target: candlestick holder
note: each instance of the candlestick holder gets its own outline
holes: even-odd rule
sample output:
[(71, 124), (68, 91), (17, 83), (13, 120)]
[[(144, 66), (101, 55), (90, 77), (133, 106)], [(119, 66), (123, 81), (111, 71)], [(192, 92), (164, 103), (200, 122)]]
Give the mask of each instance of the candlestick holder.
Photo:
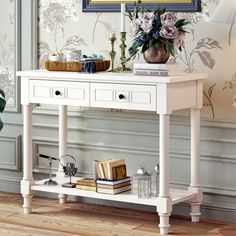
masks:
[(116, 68), (115, 71), (120, 72), (128, 72), (132, 71), (132, 69), (127, 67), (126, 66), (126, 58), (125, 53), (127, 45), (125, 44), (126, 38), (126, 32), (120, 32), (121, 38), (121, 43), (120, 47), (121, 51), (121, 55), (120, 59), (121, 63), (121, 67)]
[(109, 54), (110, 54), (111, 60), (111, 70), (109, 71), (114, 72), (115, 72), (114, 66), (114, 62), (116, 54), (116, 53), (114, 49), (114, 45), (116, 40), (116, 37), (112, 37), (110, 38), (111, 44), (111, 48), (112, 48)]

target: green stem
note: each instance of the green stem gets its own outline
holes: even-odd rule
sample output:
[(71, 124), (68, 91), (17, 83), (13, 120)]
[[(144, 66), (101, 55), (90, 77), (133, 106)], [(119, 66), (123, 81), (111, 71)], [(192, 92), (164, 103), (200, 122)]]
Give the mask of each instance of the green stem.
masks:
[(213, 104), (211, 101), (210, 97), (207, 95), (205, 91), (203, 91), (204, 96), (205, 96), (208, 101), (211, 108), (213, 119), (215, 119), (215, 114)]

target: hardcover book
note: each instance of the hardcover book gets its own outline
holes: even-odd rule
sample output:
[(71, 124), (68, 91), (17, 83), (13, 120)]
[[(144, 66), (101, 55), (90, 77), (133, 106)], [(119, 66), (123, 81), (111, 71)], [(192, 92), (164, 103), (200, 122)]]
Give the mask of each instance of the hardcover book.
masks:
[(113, 177), (112, 168), (114, 167), (122, 165), (125, 165), (125, 160), (123, 159), (111, 159), (113, 160), (109, 160), (106, 162), (107, 168), (107, 175), (108, 173), (107, 179), (108, 179), (112, 180), (116, 178)]
[(96, 180), (97, 184), (113, 185), (119, 184), (124, 182), (131, 181), (131, 177), (128, 177), (124, 178), (120, 180)]
[(112, 168), (112, 175), (114, 180), (119, 180), (125, 178), (127, 176), (126, 169), (126, 165), (124, 164), (125, 165), (116, 166)]
[(168, 76), (169, 74), (167, 70), (155, 70), (139, 69), (133, 69), (133, 73), (137, 75), (157, 76)]
[(142, 69), (149, 70), (167, 70), (167, 71), (171, 70), (175, 70), (180, 71), (181, 69), (179, 64), (175, 63), (171, 64), (165, 63), (134, 63), (133, 65), (133, 69), (144, 70)]
[[(117, 179), (113, 177), (113, 175), (112, 168), (123, 165), (125, 165), (125, 160), (123, 159), (109, 159), (111, 160), (107, 160), (94, 162), (96, 173), (96, 177), (99, 179), (107, 179), (112, 180)], [(122, 172), (120, 171), (117, 172), (119, 173), (114, 173), (117, 175)], [(122, 177), (118, 177), (121, 178), (126, 177), (126, 175)], [(124, 168), (123, 169), (124, 171)]]
[(97, 184), (97, 187), (100, 188), (111, 189), (115, 189), (123, 187), (131, 184), (131, 181), (128, 181), (114, 185), (102, 184)]
[(115, 189), (111, 189), (97, 188), (97, 192), (99, 193), (112, 194), (116, 194), (131, 190), (131, 184), (120, 188)]
[(96, 187), (96, 181), (94, 179), (88, 178), (84, 178), (82, 179), (81, 179), (77, 181), (77, 185), (90, 186)]
[(76, 188), (80, 190), (91, 191), (97, 192), (96, 191), (96, 187), (92, 186), (77, 185), (76, 185)]

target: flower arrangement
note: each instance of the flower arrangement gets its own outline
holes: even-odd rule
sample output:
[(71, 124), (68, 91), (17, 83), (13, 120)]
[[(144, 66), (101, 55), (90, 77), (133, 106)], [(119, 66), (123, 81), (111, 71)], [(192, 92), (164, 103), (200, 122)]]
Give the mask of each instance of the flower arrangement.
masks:
[(131, 13), (127, 7), (127, 14), (131, 21), (131, 34), (134, 38), (131, 46), (129, 49), (130, 59), (134, 58), (141, 47), (141, 53), (143, 53), (153, 46), (154, 48), (164, 47), (168, 55), (174, 56), (177, 48), (181, 51), (184, 46), (184, 39), (186, 31), (184, 27), (190, 23), (184, 19), (177, 19), (175, 13), (169, 12), (165, 12), (165, 8), (158, 8), (154, 11), (151, 11), (148, 6), (142, 5), (141, 1), (136, 2), (138, 3), (134, 3), (134, 11)]

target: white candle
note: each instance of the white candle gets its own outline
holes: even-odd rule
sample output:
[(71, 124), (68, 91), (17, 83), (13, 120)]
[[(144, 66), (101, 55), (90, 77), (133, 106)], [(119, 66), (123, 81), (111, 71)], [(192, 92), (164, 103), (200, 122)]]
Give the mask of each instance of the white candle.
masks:
[(125, 29), (125, 14), (124, 16), (125, 12), (125, 3), (121, 3), (121, 32), (126, 32)]
[(115, 37), (116, 39), (116, 35), (115, 32), (112, 32), (110, 38), (114, 39)]

